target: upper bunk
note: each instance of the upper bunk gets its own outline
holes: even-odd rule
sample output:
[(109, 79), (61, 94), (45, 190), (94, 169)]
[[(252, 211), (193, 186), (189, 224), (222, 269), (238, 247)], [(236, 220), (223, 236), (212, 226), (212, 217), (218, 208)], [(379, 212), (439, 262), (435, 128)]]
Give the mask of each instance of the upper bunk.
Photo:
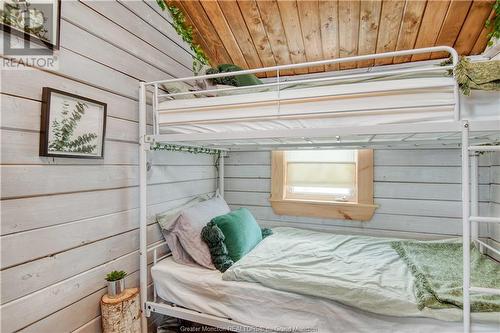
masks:
[[(450, 74), (458, 62), (458, 55), (453, 48), (442, 46), (351, 57), (297, 64), (150, 82), (143, 85), (143, 90), (148, 86), (153, 87), (153, 135), (147, 136), (149, 142), (232, 149), (272, 149), (282, 147), (322, 147), (343, 146), (348, 147), (453, 145), (459, 143), (464, 120), (468, 122), (473, 143), (490, 143), (500, 140), (500, 94), (490, 94), (481, 98), (482, 108), (477, 109), (477, 101), (461, 99), (456, 81)], [(414, 62), (398, 68), (374, 67), (361, 71), (335, 71), (314, 75), (282, 77), (281, 72), (302, 67), (321, 66), (357, 61), (364, 61), (401, 56), (409, 56), (432, 52), (445, 52), (450, 55), (451, 64), (442, 66), (427, 62)], [(274, 71), (275, 77), (264, 80), (263, 84), (239, 87), (209, 85), (210, 80), (244, 74), (268, 73)], [(171, 86), (180, 83), (201, 85), (207, 88), (184, 92), (172, 92)]]

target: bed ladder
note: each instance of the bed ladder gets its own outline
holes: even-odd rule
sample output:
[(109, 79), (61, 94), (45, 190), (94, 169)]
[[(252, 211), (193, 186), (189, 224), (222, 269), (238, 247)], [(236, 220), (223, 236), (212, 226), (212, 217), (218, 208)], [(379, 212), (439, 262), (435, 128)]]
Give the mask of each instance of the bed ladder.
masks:
[(484, 288), (471, 286), (470, 245), (472, 240), (478, 248), (482, 254), (486, 249), (500, 256), (500, 250), (486, 243), (479, 239), (479, 223), (500, 223), (500, 217), (492, 217), (480, 216), (479, 211), (479, 184), (478, 165), (480, 152), (500, 152), (500, 146), (475, 146), (469, 144), (469, 123), (464, 120), (462, 131), (462, 201), (463, 209), (462, 213), (463, 227), (463, 313), (464, 333), (471, 333), (471, 320), (470, 297), (470, 293), (479, 293), (500, 295), (500, 289), (490, 288)]

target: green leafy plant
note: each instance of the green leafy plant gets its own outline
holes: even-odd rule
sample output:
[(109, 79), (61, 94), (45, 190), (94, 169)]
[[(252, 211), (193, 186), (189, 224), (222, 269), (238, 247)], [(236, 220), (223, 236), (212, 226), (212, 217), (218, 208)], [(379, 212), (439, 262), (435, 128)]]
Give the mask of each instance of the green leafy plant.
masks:
[(116, 271), (116, 270), (107, 274), (105, 279), (109, 282), (117, 281), (123, 279), (128, 274), (124, 271)]
[(13, 1), (5, 1), (4, 4), (3, 9), (0, 9), (0, 22), (3, 24), (17, 29), (35, 36), (44, 40), (48, 40), (47, 34), (48, 32), (45, 26), (47, 19), (42, 11), (34, 8), (30, 8), (31, 4), (27, 1), (11, 0)]
[(191, 49), (195, 54), (193, 62), (193, 68), (196, 68), (197, 64), (195, 63), (198, 62), (207, 65), (209, 64), (209, 60), (200, 45), (195, 43), (193, 37), (193, 31), (192, 27), (188, 26), (184, 15), (182, 11), (178, 8), (165, 2), (164, 0), (157, 0), (159, 7), (163, 10), (167, 9), (169, 12), (173, 20), (173, 26), (176, 31), (181, 38), (189, 45)]
[(493, 18), (486, 21), (485, 27), (488, 28), (493, 27), (492, 31), (487, 35), (488, 40), (488, 46), (492, 46), (494, 42), (495, 39), (499, 39), (500, 37), (500, 0), (496, 0), (493, 6), (494, 13), (495, 13)]
[(73, 139), (74, 132), (85, 111), (89, 107), (86, 103), (78, 101), (75, 106), (74, 110), (70, 113), (70, 107), (68, 102), (64, 101), (62, 106), (63, 110), (61, 113), (63, 119), (59, 120), (55, 119), (52, 123), (52, 129), (54, 137), (51, 140), (49, 144), (49, 149), (53, 151), (66, 152), (91, 153), (95, 150), (97, 146), (94, 142), (98, 136), (94, 133), (87, 133), (79, 136)]
[(156, 144), (152, 146), (151, 150), (166, 151), (174, 151), (191, 153), (196, 154), (207, 154), (216, 155), (220, 153), (220, 151), (219, 150), (201, 147), (183, 146), (181, 145), (163, 144), (156, 143)]

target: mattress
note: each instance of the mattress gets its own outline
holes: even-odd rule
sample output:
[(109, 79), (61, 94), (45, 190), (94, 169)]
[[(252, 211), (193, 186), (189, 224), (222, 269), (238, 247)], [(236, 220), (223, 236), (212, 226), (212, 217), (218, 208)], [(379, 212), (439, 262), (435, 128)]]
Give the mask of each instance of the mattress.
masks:
[[(216, 316), (230, 319), (246, 325), (265, 328), (275, 332), (288, 330), (314, 332), (358, 332), (362, 333), (391, 332), (425, 333), (434, 331), (454, 333), (462, 331), (462, 321), (451, 322), (428, 318), (384, 316), (365, 311), (330, 300), (267, 288), (257, 283), (233, 281), (224, 281), (220, 272), (198, 267), (179, 264), (169, 257), (154, 265), (151, 270), (153, 280), (158, 296), (164, 300), (189, 309)], [(499, 332), (500, 324), (491, 322), (476, 322), (473, 315), (473, 332)]]
[[(324, 82), (313, 84), (296, 84), (286, 87), (280, 92), (252, 86), (251, 89), (229, 94), (220, 94), (214, 97), (170, 100), (158, 103), (158, 121), (161, 134), (180, 134), (181, 138), (175, 137), (171, 138), (172, 142), (181, 141), (189, 144), (197, 135), (209, 134), (210, 139), (204, 138), (207, 144), (226, 144), (221, 134), (229, 134), (231, 145), (288, 144), (323, 144), (332, 142), (331, 138), (327, 140), (310, 134), (306, 137), (279, 139), (250, 139), (258, 136), (245, 137), (245, 133), (260, 133), (267, 131), (326, 128), (330, 129), (369, 126), (401, 124), (417, 124), (425, 126), (429, 124), (445, 125), (454, 120), (454, 80), (441, 74), (422, 77), (411, 76), (405, 77), (385, 77), (379, 81), (364, 80), (353, 82)], [(461, 97), (460, 119), (489, 122), (500, 120), (498, 105), (500, 101), (500, 92), (474, 91), (470, 97)], [(422, 137), (400, 134), (378, 138), (370, 135), (342, 136), (342, 143), (370, 142), (379, 140), (394, 141), (404, 139), (409, 142), (434, 140), (447, 134), (433, 133)], [(235, 139), (241, 134), (241, 140)]]
[(365, 82), (350, 84), (323, 85), (314, 87), (297, 87), (280, 91), (248, 91), (244, 94), (203, 98), (168, 100), (158, 104), (160, 126), (164, 133), (220, 132), (262, 129), (305, 128), (331, 126), (328, 121), (340, 126), (363, 123), (368, 124), (448, 120), (453, 118), (454, 102), (453, 88), (455, 83), (452, 78), (435, 77), (433, 78), (417, 78), (390, 80), (382, 82)]

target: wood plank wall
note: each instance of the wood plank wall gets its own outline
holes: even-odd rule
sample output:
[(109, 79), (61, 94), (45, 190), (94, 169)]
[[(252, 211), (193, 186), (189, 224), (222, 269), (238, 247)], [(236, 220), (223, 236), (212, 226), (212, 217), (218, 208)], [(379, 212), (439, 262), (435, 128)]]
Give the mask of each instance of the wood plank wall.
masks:
[[(270, 152), (232, 152), (225, 162), (225, 180), (226, 199), (233, 208), (248, 207), (263, 224), (274, 226), (292, 226), (339, 232), (350, 232), (384, 236), (413, 237), (455, 236), (461, 234), (462, 227), (461, 216), (461, 173), (460, 150), (452, 149), (384, 150), (375, 150), (375, 182), (374, 187), (375, 203), (379, 205), (372, 220), (368, 222), (346, 221), (274, 215), (268, 200), (270, 193)], [(495, 172), (496, 181), (500, 180), (500, 167), (496, 166), (490, 167), (490, 157), (485, 155), (481, 157), (480, 178), (480, 207), (483, 212), (487, 213), (490, 197), (490, 169)], [(484, 225), (481, 231), (483, 235), (487, 234)], [(495, 187), (497, 196), (500, 188)]]
[[(61, 46), (58, 71), (43, 71), (35, 68), (2, 72), (2, 114), (1, 257), (1, 332), (17, 331), (42, 333), (77, 332), (100, 332), (99, 299), (106, 291), (104, 275), (112, 269), (122, 269), (128, 272), (127, 285), (138, 286), (138, 104), (138, 84), (140, 80), (147, 81), (190, 75), (192, 58), (188, 46), (183, 43), (173, 29), (166, 14), (160, 11), (155, 0), (117, 1), (62, 1)], [(40, 123), (41, 93), (44, 85), (107, 102), (108, 110), (104, 160), (90, 160), (38, 157), (38, 146)], [(148, 189), (150, 215), (184, 202), (196, 195), (214, 192), (216, 182), (213, 156), (155, 152), (151, 155), (152, 169), (148, 176), (150, 185)], [(154, 223), (149, 226), (149, 243), (160, 240), (162, 236)]]

